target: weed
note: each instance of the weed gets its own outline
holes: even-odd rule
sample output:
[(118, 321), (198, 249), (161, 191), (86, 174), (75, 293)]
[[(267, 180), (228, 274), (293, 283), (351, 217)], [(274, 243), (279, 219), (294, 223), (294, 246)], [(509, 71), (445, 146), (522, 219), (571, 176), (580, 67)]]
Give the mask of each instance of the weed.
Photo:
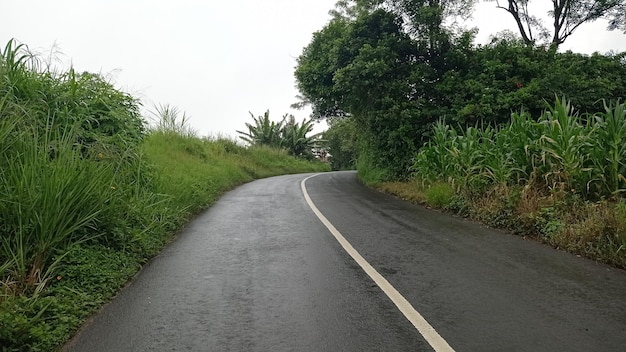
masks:
[(454, 195), (454, 191), (452, 187), (447, 183), (435, 183), (427, 187), (425, 191), (426, 203), (431, 206), (438, 208), (446, 209), (451, 203)]

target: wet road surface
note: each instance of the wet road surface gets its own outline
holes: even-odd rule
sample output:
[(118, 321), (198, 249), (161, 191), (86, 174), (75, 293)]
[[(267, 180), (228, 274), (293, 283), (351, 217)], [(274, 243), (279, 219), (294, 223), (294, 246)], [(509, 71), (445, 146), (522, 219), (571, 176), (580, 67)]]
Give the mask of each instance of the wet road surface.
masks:
[[(85, 326), (63, 350), (74, 351), (433, 351), (431, 346), (320, 222), (304, 199), (299, 183), (309, 175), (290, 175), (254, 181), (224, 195), (214, 206), (191, 222), (175, 241), (145, 267), (135, 280)], [(385, 277), (456, 351), (623, 351), (626, 345), (626, 273), (538, 244), (372, 191), (359, 184), (353, 171), (318, 175), (306, 181), (307, 194), (327, 219), (380, 274)]]

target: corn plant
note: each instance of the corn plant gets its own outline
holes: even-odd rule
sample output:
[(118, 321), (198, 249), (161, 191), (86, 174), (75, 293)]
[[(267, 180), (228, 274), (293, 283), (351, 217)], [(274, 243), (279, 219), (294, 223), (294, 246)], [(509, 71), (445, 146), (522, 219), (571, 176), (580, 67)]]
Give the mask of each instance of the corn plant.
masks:
[(583, 123), (579, 115), (575, 113), (570, 103), (563, 99), (557, 99), (555, 105), (550, 107), (538, 120), (543, 133), (539, 139), (540, 155), (540, 160), (544, 168), (542, 174), (549, 187), (563, 187), (567, 189), (574, 189), (582, 193), (586, 193), (592, 170), (589, 166), (589, 154), (592, 147), (592, 142), (590, 134), (590, 126)]
[(500, 129), (488, 126), (482, 131), (481, 140), (481, 150), (483, 155), (482, 160), (481, 174), (487, 179), (489, 184), (507, 184), (511, 178), (514, 171), (510, 150), (511, 146), (506, 134), (500, 133)]
[(448, 125), (442, 120), (440, 120), (433, 125), (433, 137), (417, 154), (413, 168), (415, 175), (423, 181), (433, 182), (437, 180), (451, 181), (453, 174), (453, 158), (450, 152), (456, 142), (457, 132)]
[(593, 139), (592, 157), (594, 166), (596, 171), (596, 179), (599, 183), (599, 192), (603, 195), (616, 196), (624, 192), (626, 187), (626, 104), (618, 102), (610, 106), (604, 103), (605, 112), (595, 115), (595, 125)]
[(605, 105), (605, 111), (587, 119), (580, 117), (566, 99), (557, 99), (554, 105), (549, 107), (536, 122), (524, 114), (513, 114), (510, 123), (498, 128), (490, 126), (484, 128), (470, 127), (459, 133), (441, 121), (433, 125), (433, 138), (417, 154), (414, 166), (415, 174), (419, 179), (432, 183), (444, 181), (455, 185), (457, 189), (476, 192), (489, 185), (498, 184), (539, 186), (546, 190), (573, 191), (589, 199), (603, 197), (616, 197), (623, 193), (626, 187), (626, 104)]
[(541, 134), (540, 126), (527, 114), (523, 113), (512, 113), (510, 123), (502, 127), (496, 135), (496, 144), (495, 149), (506, 155), (506, 159), (511, 167), (511, 174), (508, 182), (512, 184), (520, 184), (529, 180), (534, 168), (534, 156), (538, 155), (538, 141)]
[(482, 173), (484, 169), (484, 155), (481, 143), (481, 132), (478, 128), (470, 126), (458, 137), (450, 150), (451, 155), (454, 161), (454, 176), (457, 182), (458, 189), (470, 189), (470, 187), (480, 187)]

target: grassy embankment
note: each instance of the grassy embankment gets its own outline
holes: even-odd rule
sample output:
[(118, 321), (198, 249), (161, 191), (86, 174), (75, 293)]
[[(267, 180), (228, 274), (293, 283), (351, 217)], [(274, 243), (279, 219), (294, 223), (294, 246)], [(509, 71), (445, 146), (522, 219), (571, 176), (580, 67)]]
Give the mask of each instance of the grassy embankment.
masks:
[(252, 179), (288, 173), (326, 171), (327, 164), (307, 162), (288, 156), (286, 152), (267, 148), (246, 148), (228, 139), (203, 139), (195, 137), (171, 110), (162, 110), (158, 126), (146, 130), (136, 99), (116, 89), (97, 74), (53, 71), (22, 47), (11, 41), (0, 53), (0, 351), (53, 351), (72, 335), (85, 319), (111, 298), (147, 261), (169, 243), (190, 218), (213, 203), (224, 192)]
[(497, 228), (507, 229), (517, 234), (531, 237), (572, 253), (626, 269), (626, 199), (626, 104), (615, 103), (605, 107), (605, 111), (589, 116), (579, 116), (565, 100), (558, 101), (536, 121), (524, 115), (513, 115), (510, 124), (497, 128), (489, 127), (481, 128), (471, 127), (459, 132), (442, 122), (433, 127), (433, 140), (421, 149), (415, 160), (413, 181), (378, 183), (375, 187), (405, 199), (452, 212)]

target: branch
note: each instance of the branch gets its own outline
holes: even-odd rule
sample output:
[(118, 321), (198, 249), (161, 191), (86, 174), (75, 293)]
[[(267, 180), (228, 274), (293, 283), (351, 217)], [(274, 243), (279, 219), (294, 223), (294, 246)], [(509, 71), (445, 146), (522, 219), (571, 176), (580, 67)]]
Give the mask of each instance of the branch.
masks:
[(533, 45), (533, 40), (527, 34), (521, 19), (519, 15), (519, 7), (516, 0), (508, 0), (509, 7), (507, 8), (500, 6), (498, 1), (496, 7), (504, 10), (510, 13), (514, 18), (518, 26), (521, 35), (524, 41), (528, 45)]

